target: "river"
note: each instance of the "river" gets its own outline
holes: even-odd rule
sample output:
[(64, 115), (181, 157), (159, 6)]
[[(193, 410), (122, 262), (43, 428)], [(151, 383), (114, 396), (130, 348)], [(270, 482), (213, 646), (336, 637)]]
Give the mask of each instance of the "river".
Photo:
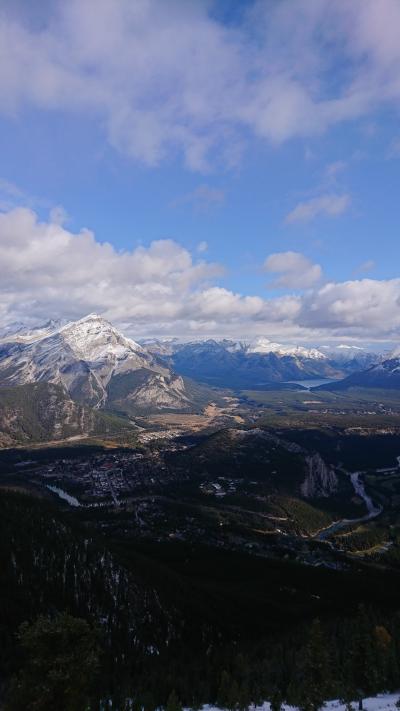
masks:
[(69, 494), (62, 489), (58, 487), (51, 485), (46, 485), (46, 489), (47, 488), (51, 491), (56, 494), (62, 499), (68, 502), (71, 506), (76, 507), (80, 507), (81, 505), (77, 498)]
[(331, 383), (337, 382), (339, 381), (331, 379), (313, 378), (315, 379), (310, 379), (290, 381), (285, 381), (286, 384), (290, 384), (302, 386), (305, 390), (311, 390), (312, 388), (324, 385), (327, 385)]
[(366, 493), (364, 484), (361, 478), (363, 472), (357, 471), (349, 474), (352, 485), (357, 496), (363, 499), (366, 505), (368, 513), (361, 517), (353, 519), (342, 519), (333, 523), (326, 528), (318, 532), (314, 537), (318, 540), (324, 540), (337, 531), (345, 528), (354, 524), (367, 521), (377, 517), (382, 511), (382, 507), (376, 507), (370, 496)]

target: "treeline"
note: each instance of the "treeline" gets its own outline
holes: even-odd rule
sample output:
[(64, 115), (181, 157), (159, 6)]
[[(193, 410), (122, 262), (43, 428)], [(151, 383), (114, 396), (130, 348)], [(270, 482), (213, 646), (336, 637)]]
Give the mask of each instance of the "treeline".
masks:
[(168, 711), (180, 711), (184, 705), (195, 709), (206, 703), (211, 703), (229, 711), (245, 711), (251, 705), (270, 701), (272, 711), (279, 711), (285, 701), (303, 711), (319, 711), (329, 698), (339, 698), (350, 708), (355, 700), (362, 709), (363, 699), (379, 692), (397, 689), (399, 684), (400, 614), (384, 626), (373, 611), (361, 607), (354, 619), (336, 621), (336, 634), (332, 625), (323, 625), (319, 619), (314, 620), (303, 643), (296, 648), (290, 647), (286, 641), (264, 649), (264, 657), (260, 648), (257, 656), (232, 649), (231, 653), (214, 650), (207, 659), (169, 659), (163, 655), (158, 668), (137, 670), (134, 678), (120, 676), (116, 688), (103, 689), (99, 682), (104, 671), (104, 651), (101, 630), (65, 613), (51, 617), (40, 617), (32, 623), (21, 625), (17, 636), (19, 666), (5, 689), (5, 711), (21, 711), (28, 708), (67, 711), (93, 711), (108, 708), (119, 711), (154, 711), (162, 706)]

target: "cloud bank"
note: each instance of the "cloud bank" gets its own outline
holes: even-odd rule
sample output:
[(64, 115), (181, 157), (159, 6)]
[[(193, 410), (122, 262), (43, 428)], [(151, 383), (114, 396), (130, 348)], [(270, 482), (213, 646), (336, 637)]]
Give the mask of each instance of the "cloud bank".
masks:
[[(293, 138), (319, 135), (340, 122), (362, 118), (385, 106), (398, 106), (400, 99), (400, 5), (398, 0), (305, 0), (255, 1), (245, 5), (239, 22), (224, 23), (218, 16), (219, 2), (188, 2), (184, 0), (76, 0), (36, 3), (32, 13), (27, 4), (4, 0), (0, 10), (0, 111), (10, 116), (29, 108), (50, 111), (66, 110), (95, 118), (112, 147), (152, 167), (172, 154), (179, 154), (190, 169), (207, 172), (213, 164), (236, 165), (250, 136), (276, 144)], [(346, 72), (339, 70), (346, 64)]]
[(275, 253), (266, 259), (265, 268), (276, 274), (284, 287), (296, 289), (296, 293), (268, 298), (257, 295), (243, 295), (224, 288), (218, 283), (224, 271), (223, 267), (196, 256), (172, 240), (159, 240), (126, 252), (119, 252), (110, 244), (97, 242), (93, 233), (86, 229), (74, 234), (64, 227), (57, 213), (43, 223), (31, 209), (17, 208), (0, 214), (0, 322), (4, 324), (17, 320), (40, 322), (52, 317), (77, 318), (95, 310), (124, 327), (133, 335), (174, 334), (184, 336), (226, 334), (240, 336), (263, 334), (273, 337), (319, 340), (345, 337), (372, 340), (394, 340), (398, 336), (400, 324), (400, 279), (383, 280), (363, 279), (338, 283), (320, 282), (322, 269), (298, 252)]

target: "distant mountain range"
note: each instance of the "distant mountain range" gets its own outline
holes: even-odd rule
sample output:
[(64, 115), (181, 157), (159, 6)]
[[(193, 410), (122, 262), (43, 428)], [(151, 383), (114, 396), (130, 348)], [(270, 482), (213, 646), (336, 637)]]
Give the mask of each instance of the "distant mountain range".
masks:
[(331, 348), (306, 348), (302, 346), (277, 344), (265, 338), (259, 338), (251, 342), (227, 340), (201, 340), (183, 343), (175, 339), (162, 340), (147, 339), (141, 343), (152, 353), (166, 360), (177, 373), (211, 385), (244, 389), (263, 389), (271, 385), (316, 378), (341, 379), (352, 373), (364, 369), (378, 361), (379, 356), (356, 347), (343, 345)]
[(333, 348), (306, 348), (302, 346), (278, 344), (263, 337), (251, 341), (215, 339), (181, 342), (176, 339), (148, 339), (137, 342), (125, 336), (109, 322), (96, 314), (91, 314), (75, 322), (50, 321), (32, 329), (20, 323), (2, 329), (0, 336), (0, 445), (16, 441), (58, 439), (117, 430), (121, 423), (104, 419), (104, 412), (130, 417), (163, 411), (198, 412), (219, 394), (209, 386), (236, 389), (271, 389), (292, 387), (291, 382), (314, 379), (332, 379), (329, 389), (346, 389), (353, 386), (397, 388), (400, 384), (400, 357), (385, 359), (354, 346), (340, 345)]
[(335, 383), (330, 383), (328, 387), (321, 386), (319, 389), (326, 389), (338, 391), (343, 391), (355, 387), (389, 389), (400, 389), (400, 356), (394, 356), (385, 359), (378, 363), (364, 370), (354, 373), (343, 379)]

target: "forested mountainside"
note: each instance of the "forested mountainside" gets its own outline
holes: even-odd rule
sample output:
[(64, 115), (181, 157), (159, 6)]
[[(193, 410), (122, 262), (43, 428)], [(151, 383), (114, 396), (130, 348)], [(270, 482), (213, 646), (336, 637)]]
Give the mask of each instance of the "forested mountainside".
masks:
[(130, 430), (129, 423), (118, 418), (93, 409), (88, 406), (74, 402), (60, 385), (44, 382), (40, 382), (11, 387), (0, 387), (0, 446), (11, 446), (17, 444), (25, 444), (31, 442), (42, 442), (65, 439), (71, 437), (77, 438), (90, 435), (108, 436)]
[[(397, 592), (399, 582), (397, 574), (356, 566), (351, 573), (340, 573), (199, 547), (180, 545), (135, 544), (108, 540), (81, 525), (46, 501), (3, 490), (0, 495), (0, 561), (3, 579), (0, 594), (1, 666), (2, 694), (6, 697), (9, 680), (25, 660), (16, 651), (15, 630), (22, 621), (34, 622), (40, 614), (54, 620), (61, 611), (83, 619), (98, 631), (102, 651), (97, 694), (115, 700), (113, 708), (125, 709), (122, 697), (131, 698), (151, 709), (165, 703), (174, 688), (179, 700), (188, 705), (211, 702), (230, 708), (265, 699), (277, 692), (295, 704), (307, 695), (317, 657), (324, 666), (324, 697), (356, 693), (356, 687), (366, 693), (397, 686), (399, 678), (400, 623)], [(358, 608), (362, 601), (368, 608)]]

